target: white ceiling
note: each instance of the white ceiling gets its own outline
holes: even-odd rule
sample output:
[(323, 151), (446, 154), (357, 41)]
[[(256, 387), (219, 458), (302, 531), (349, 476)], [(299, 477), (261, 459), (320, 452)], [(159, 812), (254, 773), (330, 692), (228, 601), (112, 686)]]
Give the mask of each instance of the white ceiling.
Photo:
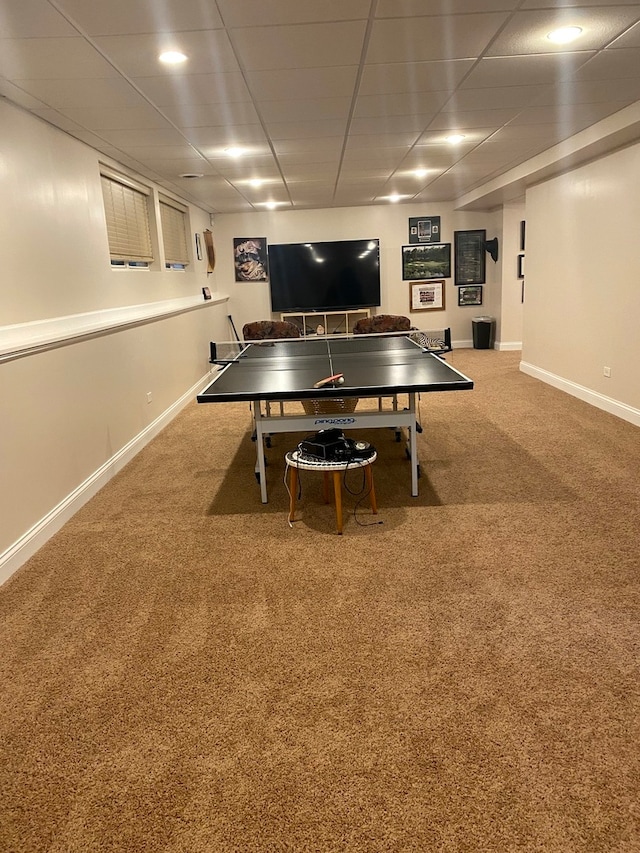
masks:
[[(143, 175), (213, 213), (262, 209), (268, 200), (284, 208), (318, 208), (386, 203), (394, 192), (405, 202), (454, 200), (640, 99), (640, 4), (600, 0), (105, 0), (0, 0), (0, 94)], [(557, 26), (580, 25), (583, 35), (570, 45), (554, 46), (545, 36)], [(160, 51), (177, 48), (189, 57), (181, 66), (164, 66), (157, 60)], [(231, 145), (244, 147), (245, 156), (230, 159), (223, 150)], [(444, 137), (455, 131), (465, 135), (462, 142), (451, 146)], [(255, 177), (265, 182), (257, 189), (247, 182)], [(201, 174), (200, 179), (179, 177), (187, 173)]]

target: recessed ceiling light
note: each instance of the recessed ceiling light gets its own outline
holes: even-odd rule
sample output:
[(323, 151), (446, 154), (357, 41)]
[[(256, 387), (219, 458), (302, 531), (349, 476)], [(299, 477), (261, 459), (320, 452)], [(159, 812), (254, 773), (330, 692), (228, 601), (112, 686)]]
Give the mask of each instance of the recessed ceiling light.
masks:
[(421, 168), (413, 171), (413, 175), (416, 177), (420, 178), (425, 177), (428, 173), (429, 170), (425, 168)]
[(547, 35), (547, 39), (558, 44), (566, 44), (578, 38), (582, 32), (582, 28), (575, 26), (568, 26), (557, 29), (551, 32)]
[(261, 179), (255, 178), (257, 179), (252, 179), (247, 182), (250, 186), (257, 188), (261, 187), (263, 185), (264, 181)]
[(182, 173), (179, 177), (186, 179), (195, 179), (202, 178), (204, 174), (200, 173)]
[(272, 201), (270, 201), (265, 203), (265, 207), (270, 210), (274, 209), (278, 206), (278, 202)]
[(166, 51), (159, 55), (159, 59), (160, 61), (166, 64), (179, 64), (187, 60), (187, 56), (183, 53), (179, 51)]
[(230, 157), (235, 158), (242, 156), (246, 153), (246, 149), (236, 146), (230, 146), (232, 147), (225, 148), (224, 151), (225, 154)]
[(401, 197), (398, 193), (392, 193), (392, 194), (388, 196), (388, 201), (392, 203), (396, 203), (400, 201)]
[(451, 144), (456, 144), (462, 141), (466, 137), (461, 134), (452, 134), (446, 137), (445, 136), (445, 141)]

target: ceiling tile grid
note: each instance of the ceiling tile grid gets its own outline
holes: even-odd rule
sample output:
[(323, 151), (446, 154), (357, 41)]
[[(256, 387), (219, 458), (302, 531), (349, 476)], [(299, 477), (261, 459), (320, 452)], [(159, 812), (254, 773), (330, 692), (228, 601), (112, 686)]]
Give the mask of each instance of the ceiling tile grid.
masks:
[[(269, 201), (282, 207), (313, 208), (456, 199), (586, 128), (595, 125), (640, 99), (640, 4), (598, 0), (292, 0), (137, 0), (110, 0), (102, 5), (78, 0), (3, 0), (0, 16), (0, 95), (213, 213), (263, 209)], [(547, 38), (558, 27), (580, 28), (575, 41), (558, 43)], [(160, 53), (180, 50), (185, 61), (163, 65)]]

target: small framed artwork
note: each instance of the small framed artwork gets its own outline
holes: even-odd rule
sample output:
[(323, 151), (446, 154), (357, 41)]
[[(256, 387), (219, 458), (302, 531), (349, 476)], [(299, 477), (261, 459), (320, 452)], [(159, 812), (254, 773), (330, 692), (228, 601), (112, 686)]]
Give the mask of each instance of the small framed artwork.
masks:
[(268, 281), (267, 242), (266, 238), (233, 238), (235, 277), (236, 282)]
[(410, 312), (431, 310), (432, 311), (445, 310), (445, 280), (431, 281), (427, 283), (418, 283), (414, 282), (410, 284)]
[(525, 255), (519, 253), (517, 263), (517, 276), (520, 280), (524, 278), (524, 267)]
[(202, 288), (203, 296), (205, 301), (213, 299), (212, 298), (210, 287), (206, 286)]
[(458, 306), (475, 306), (482, 305), (483, 297), (483, 285), (474, 285), (472, 286), (458, 286)]
[(521, 288), (521, 303), (525, 303), (525, 281), (526, 280), (522, 279)]
[(423, 280), (449, 278), (451, 274), (451, 243), (432, 243), (431, 244), (402, 246), (402, 280)]
[(435, 217), (426, 216), (422, 217), (409, 217), (409, 243), (422, 243), (439, 242), (441, 238), (440, 217)]
[(201, 243), (200, 234), (196, 232), (195, 234), (195, 238), (196, 254), (197, 260), (202, 260), (202, 247)]
[(526, 221), (523, 219), (520, 223), (520, 251), (523, 252), (525, 251), (526, 225)]

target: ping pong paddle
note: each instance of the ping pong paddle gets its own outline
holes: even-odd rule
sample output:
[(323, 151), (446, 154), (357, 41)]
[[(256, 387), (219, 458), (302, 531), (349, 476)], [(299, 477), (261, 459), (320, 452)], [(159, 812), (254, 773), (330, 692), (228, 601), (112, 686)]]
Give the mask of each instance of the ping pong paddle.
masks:
[(327, 385), (331, 383), (340, 384), (344, 384), (344, 377), (342, 373), (339, 373), (320, 380), (313, 385), (314, 388), (320, 388)]

